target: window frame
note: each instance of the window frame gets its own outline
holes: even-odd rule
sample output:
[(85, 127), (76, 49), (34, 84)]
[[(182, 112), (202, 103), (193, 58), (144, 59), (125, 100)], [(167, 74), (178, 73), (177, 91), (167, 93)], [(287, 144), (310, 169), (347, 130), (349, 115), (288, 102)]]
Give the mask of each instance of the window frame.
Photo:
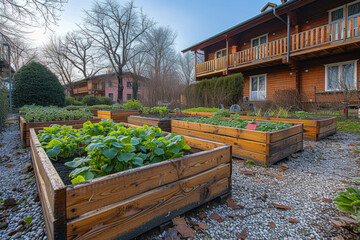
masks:
[(340, 88), (336, 89), (328, 89), (328, 67), (337, 66), (339, 67), (339, 77), (340, 77), (342, 73), (342, 69), (341, 66), (346, 64), (350, 64), (350, 63), (354, 64), (354, 81), (354, 85), (356, 90), (358, 89), (357, 82), (357, 63), (359, 59), (355, 59), (355, 60), (346, 61), (333, 63), (323, 65), (325, 66), (325, 91), (328, 92), (340, 91), (344, 90)]
[(215, 59), (219, 59), (217, 58), (217, 53), (220, 52), (224, 51), (225, 49), (225, 56), (223, 56), (219, 57), (219, 58), (224, 57), (226, 57), (226, 48), (222, 48), (224, 49), (221, 49), (215, 52)]
[[(253, 40), (258, 39), (259, 41), (259, 45), (257, 46), (255, 46), (256, 47), (260, 46), (264, 44), (267, 44), (269, 41), (268, 33), (261, 35), (251, 39), (250, 41), (251, 45), (251, 48), (255, 47), (253, 46)], [(260, 44), (260, 39), (263, 37), (266, 36), (266, 43)]]
[(132, 85), (130, 81), (126, 81), (128, 82), (126, 84), (128, 89), (131, 89), (132, 87)]
[[(266, 101), (267, 99), (267, 73), (263, 74), (261, 74), (249, 76), (249, 100), (252, 101)], [(258, 78), (262, 76), (266, 77), (265, 78), (265, 99), (261, 100), (259, 99), (253, 100), (251, 95), (252, 89), (252, 78), (258, 77), (256, 78), (260, 79)], [(258, 88), (259, 88), (259, 82), (258, 84)], [(256, 91), (259, 92), (258, 90)]]

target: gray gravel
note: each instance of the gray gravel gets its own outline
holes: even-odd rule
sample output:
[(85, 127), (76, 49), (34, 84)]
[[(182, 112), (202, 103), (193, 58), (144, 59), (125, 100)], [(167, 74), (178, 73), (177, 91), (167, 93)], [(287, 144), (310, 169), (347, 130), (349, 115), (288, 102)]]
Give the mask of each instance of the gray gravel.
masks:
[[(0, 216), (8, 211), (10, 215), (2, 219), (8, 224), (6, 229), (0, 230), (0, 239), (40, 239), (47, 239), (46, 235), (45, 224), (43, 220), (42, 212), (40, 202), (36, 202), (34, 198), (35, 194), (37, 194), (37, 190), (33, 172), (27, 173), (21, 173), (22, 168), (31, 161), (29, 151), (21, 148), (19, 128), (17, 118), (13, 114), (14, 119), (9, 122), (0, 134), (0, 170), (1, 174), (0, 189), (0, 199), (4, 200), (9, 198), (13, 198), (17, 201), (21, 202), (14, 207), (9, 209), (0, 209)], [(26, 225), (23, 230), (23, 232), (18, 232), (11, 236), (7, 235), (11, 232), (22, 226), (18, 224), (26, 217), (32, 217), (33, 219), (30, 225)], [(27, 198), (25, 203), (24, 198)], [(9, 160), (6, 156), (10, 157)]]
[[(325, 201), (329, 199), (333, 199), (338, 191), (343, 190), (344, 185), (341, 181), (351, 182), (353, 177), (359, 176), (358, 172), (360, 164), (360, 154), (353, 151), (360, 150), (360, 141), (355, 134), (338, 133), (320, 142), (304, 141), (304, 151), (296, 154), (278, 163), (287, 165), (288, 169), (281, 172), (276, 164), (268, 168), (256, 166), (249, 166), (243, 161), (233, 159), (232, 192), (232, 198), (239, 205), (244, 206), (243, 209), (234, 210), (225, 204), (214, 202), (189, 212), (183, 216), (193, 221), (206, 223), (211, 229), (196, 232), (195, 239), (237, 239), (236, 235), (245, 230), (248, 239), (332, 239), (340, 235), (345, 236), (343, 231), (332, 226), (331, 219), (343, 214), (336, 209), (335, 204)], [(155, 239), (162, 238), (166, 232), (160, 233), (157, 229), (143, 235), (140, 239)], [(290, 210), (278, 210), (272, 203), (288, 206)], [(221, 223), (209, 217), (215, 213), (225, 220)], [(255, 175), (246, 175), (240, 172), (245, 170), (255, 172)], [(296, 219), (300, 223), (290, 223), (288, 218)], [(269, 173), (276, 174), (281, 180), (268, 174)], [(270, 228), (269, 223), (275, 223), (275, 228)], [(200, 217), (204, 212), (206, 216), (202, 221)]]
[[(332, 239), (336, 236), (343, 234), (342, 230), (332, 227), (331, 218), (341, 215), (334, 204), (323, 200), (323, 198), (331, 199), (336, 196), (336, 192), (343, 189), (344, 184), (339, 180), (349, 182), (354, 177), (359, 176), (358, 172), (360, 159), (360, 154), (353, 151), (360, 150), (360, 142), (355, 134), (338, 133), (333, 136), (318, 142), (304, 141), (304, 151), (280, 162), (279, 164), (286, 164), (289, 168), (281, 172), (276, 165), (266, 168), (255, 166), (248, 166), (245, 162), (234, 159), (233, 164), (233, 182), (232, 197), (236, 203), (245, 208), (235, 210), (217, 201), (212, 202), (187, 213), (185, 217), (195, 222), (205, 222), (211, 229), (198, 231), (194, 239), (237, 239), (236, 235), (246, 229), (247, 239)], [(30, 161), (30, 155), (28, 151), (14, 156), (17, 152), (21, 152), (19, 135), (18, 122), (13, 120), (0, 134), (0, 172), (2, 173), (0, 185), (0, 199), (14, 198), (18, 200), (28, 196), (27, 201), (20, 204), (14, 208), (0, 211), (0, 216), (9, 210), (10, 214), (4, 219), (8, 224), (7, 228), (0, 231), (0, 239), (47, 239), (40, 203), (35, 201), (34, 196), (37, 192), (33, 173), (20, 173), (21, 169)], [(19, 232), (11, 237), (7, 234), (20, 227), (18, 225), (24, 218), (30, 216), (34, 219), (24, 232)], [(155, 239), (162, 238), (166, 232), (159, 233), (158, 228), (144, 234), (136, 239)], [(209, 218), (214, 212), (225, 220), (221, 222)], [(272, 203), (288, 206), (290, 210), (278, 210)], [(244, 170), (253, 171), (255, 175), (246, 175), (240, 172)], [(300, 223), (290, 223), (289, 218), (297, 219)], [(268, 227), (270, 222), (275, 223), (275, 228)], [(205, 213), (206, 217), (200, 221), (200, 215)], [(3, 156), (10, 156), (10, 160)], [(277, 178), (270, 174), (276, 174)]]

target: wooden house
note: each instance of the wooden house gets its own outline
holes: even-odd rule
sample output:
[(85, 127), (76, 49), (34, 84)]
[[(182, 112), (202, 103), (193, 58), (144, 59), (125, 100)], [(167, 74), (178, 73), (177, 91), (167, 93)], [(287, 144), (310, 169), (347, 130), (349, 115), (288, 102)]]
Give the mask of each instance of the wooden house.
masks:
[(278, 90), (296, 90), (303, 102), (328, 102), (343, 98), (341, 94), (344, 85), (348, 90), (359, 89), (360, 66), (358, 61), (360, 57), (360, 0), (282, 0), (279, 4), (269, 3), (262, 9), (260, 14), (184, 50), (183, 52), (191, 51), (195, 53), (195, 77), (198, 81), (204, 79), (241, 72), (244, 76), (244, 101), (250, 101), (275, 100)]

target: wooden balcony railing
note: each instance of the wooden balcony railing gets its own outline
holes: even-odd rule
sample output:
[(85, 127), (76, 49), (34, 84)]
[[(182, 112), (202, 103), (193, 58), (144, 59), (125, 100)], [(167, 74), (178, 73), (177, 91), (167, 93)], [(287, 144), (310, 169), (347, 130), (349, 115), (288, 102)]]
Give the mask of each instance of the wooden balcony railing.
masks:
[[(291, 35), (290, 36), (290, 53), (303, 50), (309, 48), (345, 40), (360, 37), (360, 16), (348, 17), (348, 23), (344, 20), (322, 26)], [(288, 47), (287, 44), (287, 36), (262, 45), (234, 53), (228, 56), (228, 67), (227, 65), (226, 56), (197, 64), (195, 70), (197, 75), (211, 72), (223, 69), (234, 67), (241, 65), (260, 61), (287, 54)]]
[(248, 49), (232, 54), (229, 55), (229, 66), (235, 66), (252, 62), (258, 60), (263, 60), (270, 57), (281, 55), (287, 52), (287, 37), (285, 37), (259, 46)]
[(210, 72), (215, 71), (226, 68), (227, 64), (226, 60), (226, 56), (225, 56), (223, 57), (222, 57), (208, 61), (201, 63), (197, 64), (195, 70), (197, 74)]

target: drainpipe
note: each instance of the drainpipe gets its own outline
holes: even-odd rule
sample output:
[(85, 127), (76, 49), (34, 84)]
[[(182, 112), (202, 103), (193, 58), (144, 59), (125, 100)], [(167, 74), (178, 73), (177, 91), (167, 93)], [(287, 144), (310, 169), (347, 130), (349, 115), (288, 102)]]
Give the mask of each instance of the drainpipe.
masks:
[(287, 15), (287, 63), (289, 62), (290, 58), (290, 17), (288, 13)]
[(287, 25), (287, 62), (289, 62), (290, 54), (290, 19), (288, 14), (287, 17), (287, 22), (284, 21), (276, 12), (276, 8), (273, 6), (272, 5), (273, 11), (274, 16), (280, 20), (285, 24)]
[(273, 8), (273, 12), (274, 16), (278, 18), (280, 20), (285, 24), (287, 24), (278, 14), (277, 16), (276, 9), (275, 7), (271, 7)]

